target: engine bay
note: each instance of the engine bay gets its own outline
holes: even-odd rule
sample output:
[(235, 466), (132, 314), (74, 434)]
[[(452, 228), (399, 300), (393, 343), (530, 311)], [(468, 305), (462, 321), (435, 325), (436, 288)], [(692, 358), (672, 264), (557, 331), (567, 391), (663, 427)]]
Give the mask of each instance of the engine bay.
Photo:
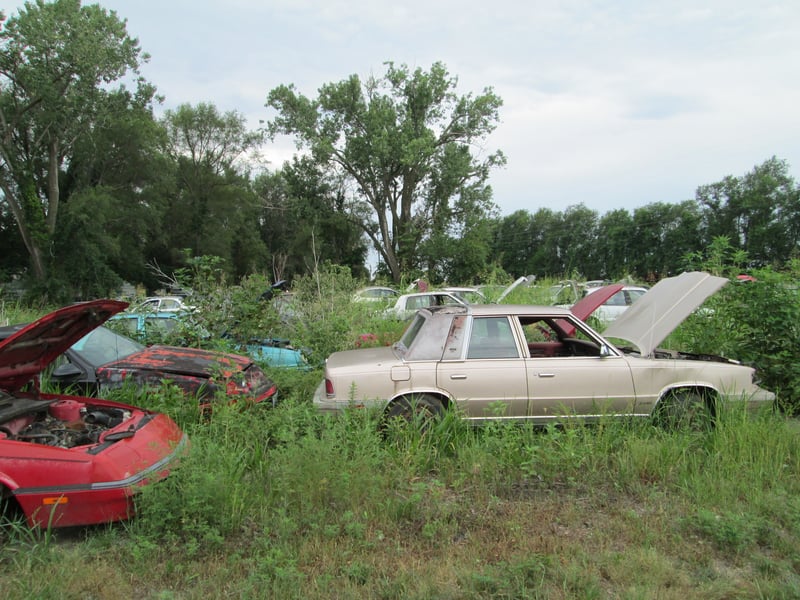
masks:
[(131, 418), (131, 412), (122, 408), (97, 406), (75, 399), (39, 399), (24, 397), (16, 397), (0, 391), (0, 440), (10, 440), (63, 448), (69, 448), (100, 443), (101, 434)]

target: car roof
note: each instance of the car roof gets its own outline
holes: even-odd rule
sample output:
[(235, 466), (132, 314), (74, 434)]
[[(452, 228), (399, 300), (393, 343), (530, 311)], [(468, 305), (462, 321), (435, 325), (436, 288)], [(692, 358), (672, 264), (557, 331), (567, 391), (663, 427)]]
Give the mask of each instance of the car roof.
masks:
[[(703, 272), (687, 272), (677, 276), (661, 280), (632, 305), (603, 332), (603, 337), (620, 339), (633, 343), (643, 356), (647, 356), (693, 311), (704, 301), (728, 282), (726, 278), (714, 276)], [(491, 304), (431, 307), (420, 310), (432, 313), (469, 314), (476, 316), (518, 316), (533, 315), (557, 318), (575, 316), (568, 308), (557, 306)]]
[(558, 306), (538, 305), (487, 304), (472, 304), (468, 305), (454, 305), (430, 307), (419, 310), (426, 310), (432, 313), (471, 314), (474, 316), (523, 316), (532, 314), (557, 318), (568, 317), (572, 315), (570, 310)]

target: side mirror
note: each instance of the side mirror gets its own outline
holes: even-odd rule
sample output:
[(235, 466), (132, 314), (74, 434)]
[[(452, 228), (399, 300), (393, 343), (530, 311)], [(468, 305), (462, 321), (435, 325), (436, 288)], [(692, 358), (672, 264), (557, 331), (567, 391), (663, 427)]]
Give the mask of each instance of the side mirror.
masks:
[(53, 379), (68, 379), (77, 377), (83, 374), (82, 370), (78, 367), (71, 363), (65, 363), (54, 369), (50, 376)]

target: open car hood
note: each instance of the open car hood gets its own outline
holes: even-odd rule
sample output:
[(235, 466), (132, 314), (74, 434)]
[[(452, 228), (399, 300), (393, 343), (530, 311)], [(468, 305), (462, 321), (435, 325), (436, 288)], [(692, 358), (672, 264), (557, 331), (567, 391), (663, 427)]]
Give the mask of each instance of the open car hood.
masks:
[(638, 349), (642, 356), (647, 356), (699, 306), (708, 298), (728, 282), (726, 278), (714, 276), (703, 272), (686, 272), (677, 276), (661, 280), (612, 322), (603, 333), (604, 337), (621, 339), (630, 342)]
[(4, 340), (0, 341), (0, 389), (11, 391), (21, 388), (37, 375), (50, 363), (72, 345), (112, 316), (126, 308), (129, 303), (112, 300), (96, 300), (80, 303), (62, 308), (48, 314), (36, 321), (22, 327)]

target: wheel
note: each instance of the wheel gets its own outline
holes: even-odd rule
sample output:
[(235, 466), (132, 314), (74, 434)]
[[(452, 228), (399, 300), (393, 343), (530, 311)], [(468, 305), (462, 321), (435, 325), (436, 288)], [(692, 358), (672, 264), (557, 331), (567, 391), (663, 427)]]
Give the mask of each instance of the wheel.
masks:
[(684, 390), (671, 391), (660, 401), (655, 413), (658, 424), (667, 429), (672, 430), (685, 429), (699, 431), (714, 427), (714, 413), (712, 401), (696, 390)]
[(404, 396), (394, 401), (389, 407), (386, 414), (385, 421), (390, 422), (398, 418), (404, 420), (406, 423), (416, 425), (423, 429), (427, 428), (431, 421), (440, 418), (444, 410), (442, 402), (434, 396), (427, 394), (420, 394), (418, 395)]

